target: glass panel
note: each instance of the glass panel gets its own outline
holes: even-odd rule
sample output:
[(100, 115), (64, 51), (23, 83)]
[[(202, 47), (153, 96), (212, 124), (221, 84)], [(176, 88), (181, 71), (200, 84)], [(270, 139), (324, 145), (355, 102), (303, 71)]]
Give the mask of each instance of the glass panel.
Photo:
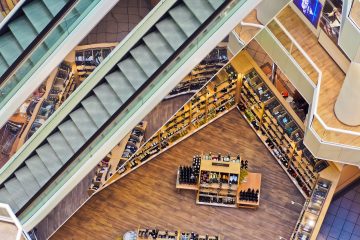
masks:
[(349, 16), (352, 21), (354, 22), (358, 29), (360, 29), (360, 1), (356, 0), (353, 0), (353, 4), (351, 8)]
[(88, 14), (101, 0), (80, 0), (61, 21), (60, 24), (55, 27), (36, 48), (30, 55), (15, 71), (12, 76), (7, 79), (5, 83), (0, 86), (0, 108), (4, 106), (16, 93), (26, 82), (33, 74), (45, 61), (57, 48), (64, 40), (68, 36)]
[(317, 84), (319, 75), (315, 68), (312, 65), (307, 59), (304, 55), (296, 46), (292, 40), (283, 29), (279, 26), (277, 22), (273, 20), (268, 24), (268, 28), (275, 37), (283, 46), (289, 53), (309, 78), (316, 84)]

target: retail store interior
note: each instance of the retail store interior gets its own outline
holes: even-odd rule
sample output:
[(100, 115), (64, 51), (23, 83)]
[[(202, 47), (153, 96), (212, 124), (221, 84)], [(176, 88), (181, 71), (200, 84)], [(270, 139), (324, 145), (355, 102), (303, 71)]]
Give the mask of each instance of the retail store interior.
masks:
[[(5, 48), (0, 45), (0, 63), (6, 62), (6, 69), (0, 64), (0, 117), (7, 100), (16, 108), (0, 125), (0, 239), (109, 239), (138, 240), (159, 239), (194, 240), (287, 240), (360, 240), (360, 154), (359, 150), (360, 116), (359, 94), (350, 88), (360, 85), (353, 78), (360, 79), (360, 1), (326, 0), (282, 0), (277, 3), (271, 0), (248, 1), (204, 0), (110, 0), (114, 6), (97, 21), (56, 64), (52, 57), (59, 49), (47, 55), (56, 68), (47, 68), (48, 75), (37, 73), (46, 62), (36, 65), (28, 48), (37, 46), (32, 43), (19, 56), (25, 59), (10, 61)], [(30, 3), (10, 0), (0, 0), (0, 40), (16, 28), (13, 19), (23, 15), (13, 12), (21, 10), (31, 22)], [(29, 71), (38, 79), (17, 105), (9, 100), (11, 94), (23, 93), (20, 89), (28, 75), (23, 75), (16, 85), (9, 84), (10, 80), (21, 74), (17, 65), (30, 59), (34, 63)], [(87, 12), (96, 0), (62, 0), (63, 5)], [(48, 0), (35, 1), (37, 5), (40, 1), (52, 14), (62, 3)], [(59, 14), (67, 14), (62, 8), (49, 22), (65, 28)], [(43, 35), (49, 28), (37, 32), (47, 47), (52, 49)]]

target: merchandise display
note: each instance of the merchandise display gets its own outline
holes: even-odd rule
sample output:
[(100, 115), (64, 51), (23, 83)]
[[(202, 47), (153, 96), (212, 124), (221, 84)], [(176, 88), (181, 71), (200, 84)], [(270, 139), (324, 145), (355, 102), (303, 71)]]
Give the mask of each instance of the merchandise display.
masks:
[(300, 216), (299, 220), (296, 225), (295, 229), (291, 237), (291, 240), (310, 240), (312, 233), (323, 206), (331, 186), (331, 182), (325, 179), (319, 178), (317, 182), (313, 192), (310, 198), (308, 198), (304, 206)]
[[(33, 122), (27, 135), (26, 139), (29, 139), (42, 125), (61, 104), (74, 90), (75, 88), (74, 76), (72, 70), (70, 63), (62, 62), (59, 66), (53, 80), (49, 79), (53, 81), (50, 90), (46, 92), (47, 97), (42, 103)], [(33, 111), (32, 115), (35, 113)]]
[(230, 207), (235, 207), (256, 208), (259, 206), (260, 198), (261, 174), (248, 172), (248, 161), (241, 159), (240, 154), (233, 158), (230, 154), (222, 155), (221, 153), (217, 154), (210, 154), (198, 155), (194, 156), (192, 166), (180, 166), (177, 173), (176, 189), (181, 190), (193, 190), (197, 191), (196, 203), (198, 204), (215, 206)]
[(240, 86), (237, 83), (239, 80), (236, 74), (229, 64), (222, 69), (196, 94), (158, 131), (142, 146), (140, 150), (135, 153), (124, 166), (120, 167), (119, 172), (119, 177), (123, 177), (123, 176), (156, 156), (192, 134), (213, 121), (222, 116), (229, 111), (236, 107), (236, 88)]
[(137, 237), (133, 240), (158, 240), (162, 239), (167, 240), (215, 240), (220, 240), (220, 237), (215, 235), (204, 235), (193, 232), (175, 231), (152, 229), (139, 228), (137, 232)]
[(92, 183), (88, 190), (88, 194), (91, 195), (101, 188), (106, 182), (116, 171), (123, 162), (126, 162), (127, 159), (131, 157), (142, 144), (144, 140), (144, 135), (146, 130), (147, 122), (143, 121), (138, 124), (131, 132), (127, 134), (125, 138), (116, 146), (112, 150), (97, 166), (95, 177), (92, 179)]
[(241, 57), (248, 60), (250, 69), (240, 73), (244, 74), (241, 89), (241, 102), (238, 107), (244, 117), (280, 164), (303, 194), (308, 197), (315, 185), (319, 172), (328, 166), (327, 161), (316, 159), (306, 148), (303, 143), (304, 129), (303, 123), (293, 111), (288, 104), (276, 90), (272, 84), (252, 60), (250, 56), (244, 52)]
[(75, 53), (75, 62), (77, 71), (80, 81), (82, 81), (86, 79), (103, 60), (109, 55), (113, 48), (111, 47), (107, 47), (103, 48), (96, 48), (92, 49), (76, 50)]
[(208, 56), (204, 59), (184, 78), (169, 94), (166, 98), (167, 99), (178, 96), (184, 94), (195, 93), (205, 85), (212, 77), (215, 74), (228, 62), (227, 51), (226, 47), (219, 46), (212, 50)]

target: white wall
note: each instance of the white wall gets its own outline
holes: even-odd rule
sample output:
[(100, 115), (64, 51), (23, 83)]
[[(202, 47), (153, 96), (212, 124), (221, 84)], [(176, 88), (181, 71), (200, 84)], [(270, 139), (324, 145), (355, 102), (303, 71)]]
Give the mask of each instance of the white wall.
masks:
[(262, 23), (264, 25), (270, 21), (280, 10), (288, 4), (291, 0), (276, 0), (276, 3), (274, 3), (274, 0), (264, 0), (256, 7), (257, 13), (257, 18), (261, 24)]

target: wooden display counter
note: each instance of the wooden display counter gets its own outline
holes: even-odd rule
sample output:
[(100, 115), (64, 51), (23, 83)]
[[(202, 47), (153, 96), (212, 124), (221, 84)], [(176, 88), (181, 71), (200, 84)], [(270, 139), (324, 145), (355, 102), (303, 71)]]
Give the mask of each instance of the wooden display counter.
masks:
[(187, 176), (189, 179), (189, 174), (193, 175), (197, 179), (191, 184), (180, 180), (181, 176), (181, 168), (178, 170), (176, 182), (176, 190), (190, 190), (197, 191), (196, 200), (197, 204), (214, 206), (238, 208), (249, 208), (256, 209), (259, 205), (260, 199), (261, 173), (251, 173), (247, 171), (247, 162), (245, 169), (244, 164), (240, 157), (234, 158), (229, 156), (225, 156), (225, 161), (216, 159), (216, 155), (200, 155), (200, 168), (199, 172), (196, 171), (194, 165), (191, 167), (185, 167), (188, 171)]
[(257, 189), (259, 190), (258, 197), (258, 201), (254, 202), (244, 201), (246, 200), (240, 200), (240, 198), (237, 198), (237, 205), (238, 207), (249, 208), (256, 208), (259, 206), (260, 200), (261, 177), (261, 174), (259, 173), (251, 173), (249, 172), (245, 180), (240, 185), (238, 189), (237, 194), (239, 196), (241, 191), (246, 191), (249, 189)]
[(188, 240), (192, 239), (203, 240), (221, 240), (220, 236), (216, 235), (203, 234), (199, 234), (195, 232), (191, 232), (179, 230), (173, 231), (175, 230), (163, 230), (155, 229), (139, 228), (137, 231), (136, 235), (136, 240)]

